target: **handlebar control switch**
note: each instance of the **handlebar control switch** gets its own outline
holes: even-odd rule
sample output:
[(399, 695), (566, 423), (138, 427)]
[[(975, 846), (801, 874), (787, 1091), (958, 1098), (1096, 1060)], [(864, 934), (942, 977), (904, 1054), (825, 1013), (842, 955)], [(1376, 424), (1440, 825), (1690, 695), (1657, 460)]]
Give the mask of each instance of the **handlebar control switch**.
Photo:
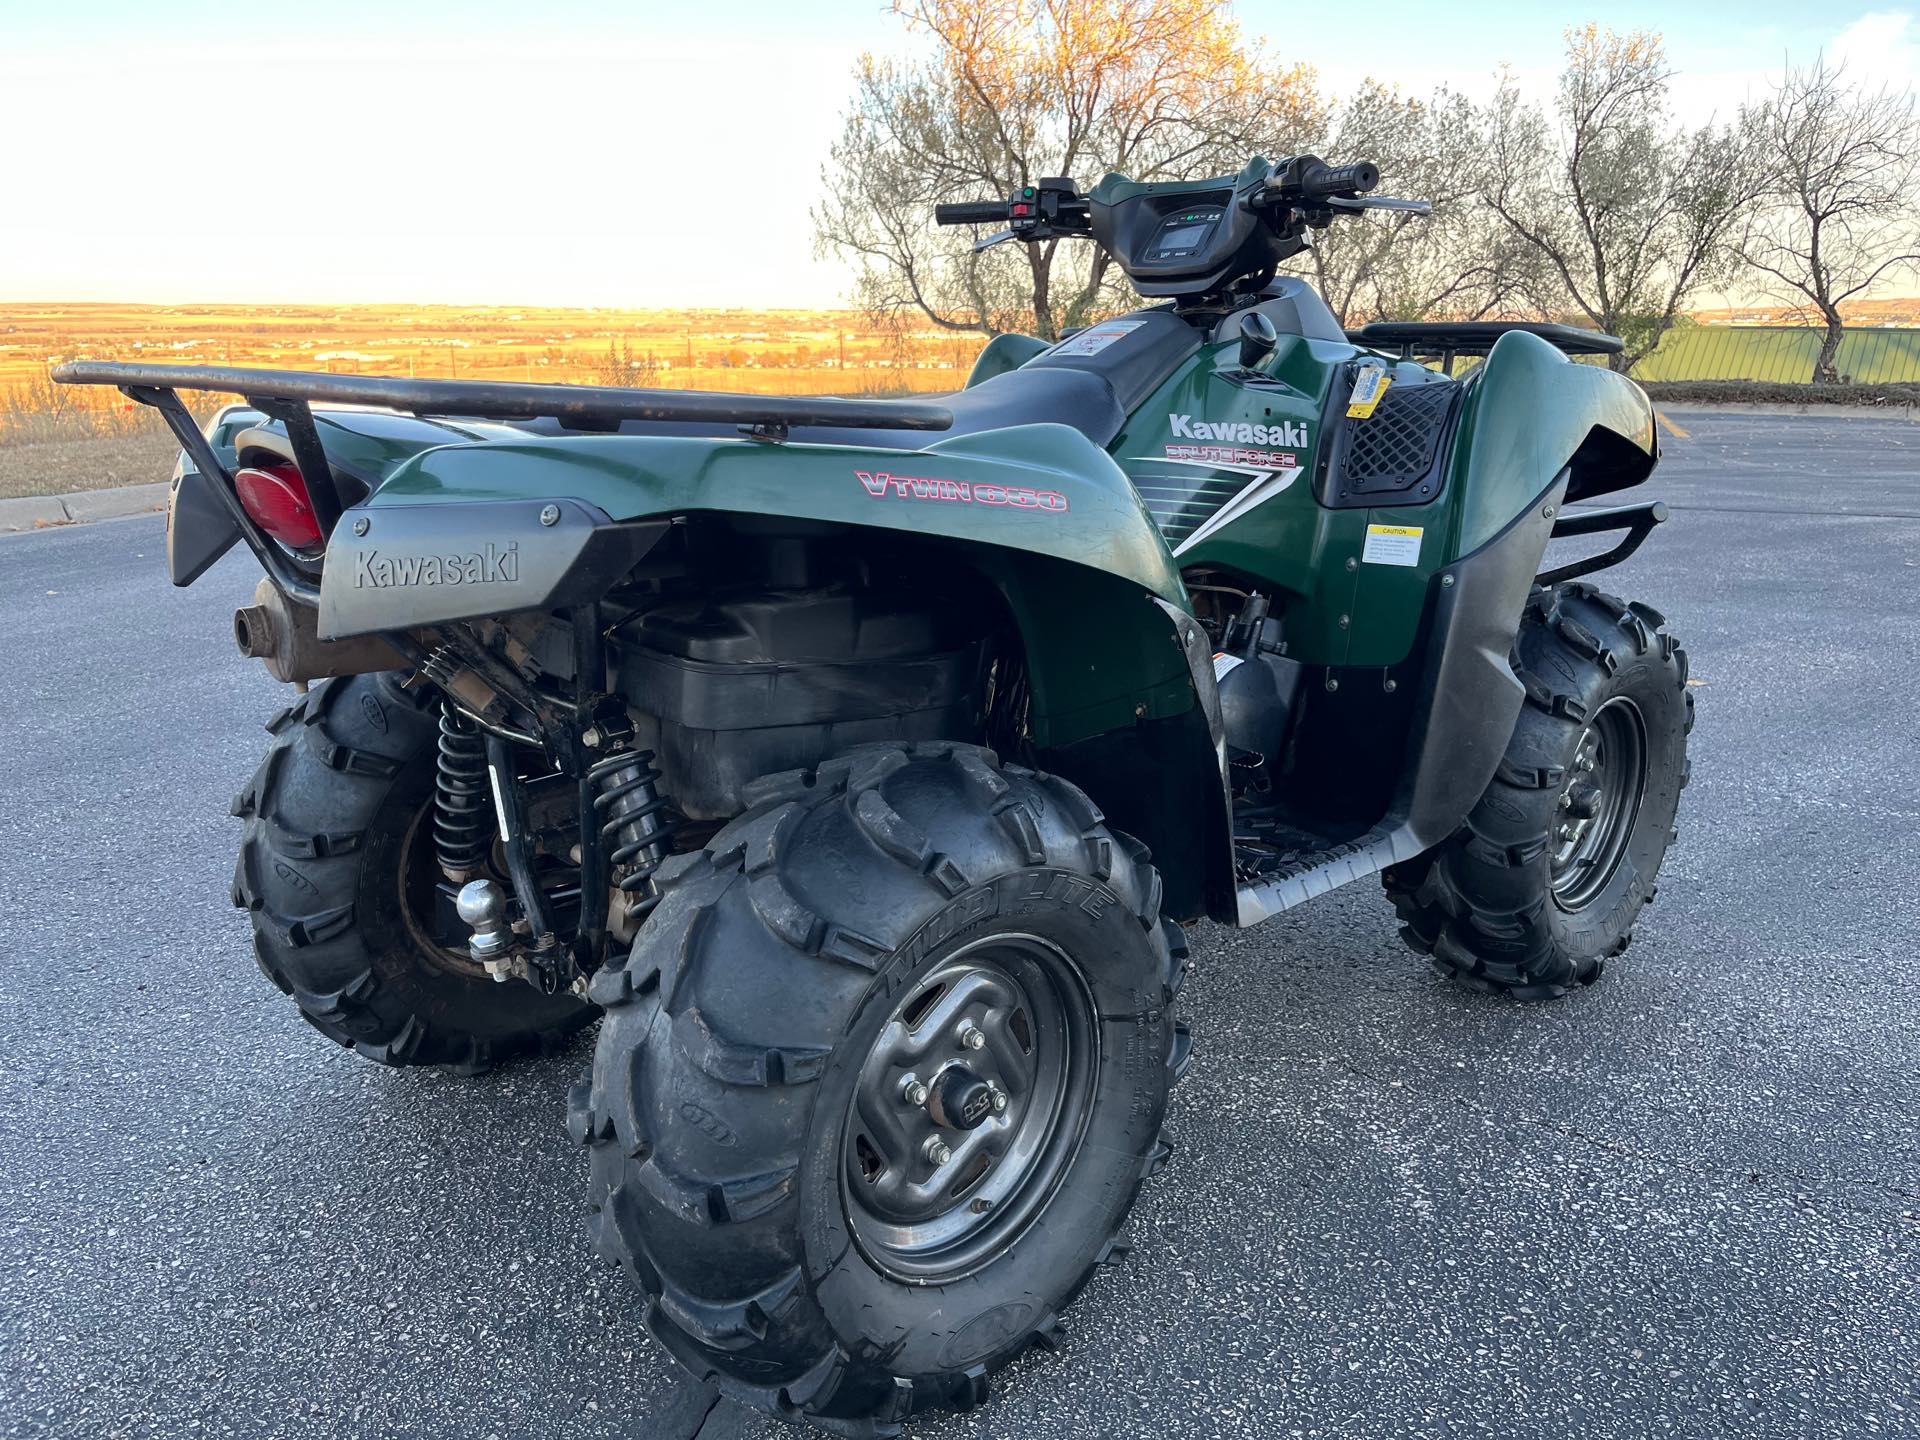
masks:
[(1242, 369), (1255, 370), (1272, 355), (1278, 344), (1278, 333), (1270, 317), (1259, 310), (1250, 310), (1242, 316), (1238, 327), (1240, 339), (1239, 364)]

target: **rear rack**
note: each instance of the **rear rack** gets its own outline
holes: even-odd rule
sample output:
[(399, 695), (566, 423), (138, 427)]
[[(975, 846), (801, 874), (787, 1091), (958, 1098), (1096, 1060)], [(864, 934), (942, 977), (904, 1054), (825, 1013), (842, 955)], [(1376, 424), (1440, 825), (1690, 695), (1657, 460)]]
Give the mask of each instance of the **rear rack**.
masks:
[(754, 439), (784, 439), (791, 427), (812, 425), (944, 431), (954, 422), (944, 406), (921, 402), (743, 395), (567, 385), (347, 376), (267, 369), (80, 361), (58, 366), (52, 377), (61, 384), (114, 385), (130, 398), (158, 410), (198, 470), (212, 486), (267, 573), (290, 595), (317, 604), (318, 583), (251, 520), (240, 503), (234, 481), (177, 395), (181, 389), (235, 394), (285, 426), (323, 538), (330, 535), (342, 512), (341, 498), (312, 419), (313, 403), (365, 405), (422, 415), (483, 419), (555, 418), (571, 429), (610, 431), (626, 420), (735, 424)]
[(1611, 335), (1554, 323), (1482, 321), (1466, 322), (1408, 322), (1380, 321), (1346, 332), (1347, 338), (1358, 346), (1383, 351), (1397, 351), (1401, 359), (1440, 359), (1446, 374), (1451, 374), (1456, 356), (1485, 356), (1500, 337), (1515, 330), (1536, 335), (1569, 355), (1609, 355), (1623, 352), (1625, 342)]

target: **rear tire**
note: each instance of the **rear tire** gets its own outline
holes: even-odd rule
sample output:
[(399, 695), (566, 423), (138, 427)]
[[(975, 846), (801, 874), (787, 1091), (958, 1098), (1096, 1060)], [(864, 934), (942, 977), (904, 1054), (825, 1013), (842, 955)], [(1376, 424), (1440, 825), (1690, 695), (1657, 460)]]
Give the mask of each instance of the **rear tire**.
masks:
[(1624, 951), (1672, 840), (1679, 795), (1688, 780), (1687, 741), (1695, 714), (1685, 654), (1657, 612), (1575, 581), (1532, 593), (1516, 641), (1516, 669), (1527, 696), (1498, 772), (1460, 830), (1438, 847), (1383, 874), (1409, 946), (1431, 957), (1440, 973), (1475, 988), (1529, 999), (1555, 997), (1598, 979), (1607, 959)]
[(390, 673), (325, 680), (267, 723), (272, 742), (258, 771), (232, 804), (246, 826), (232, 892), (233, 903), (249, 912), (259, 966), (316, 1030), (366, 1058), (385, 1065), (449, 1065), (473, 1071), (523, 1051), (551, 1049), (593, 1018), (593, 1008), (566, 994), (547, 996), (521, 983), (497, 984), (464, 957), (436, 948), (410, 916), (406, 886), (431, 885), (438, 872), (422, 877), (417, 866), (432, 866), (431, 809), (436, 767), (437, 715), (422, 708), (437, 692), (405, 692)]
[[(981, 1402), (991, 1373), (1034, 1344), (1054, 1345), (1057, 1316), (1098, 1268), (1124, 1253), (1114, 1240), (1142, 1180), (1166, 1155), (1157, 1138), (1175, 1057), (1171, 1004), (1186, 952), (1178, 927), (1159, 918), (1160, 883), (1142, 847), (1105, 827), (1095, 806), (1067, 782), (1004, 764), (977, 746), (865, 746), (818, 768), (756, 781), (750, 808), (705, 847), (662, 868), (663, 896), (624, 965), (596, 976), (592, 996), (607, 1009), (591, 1076), (570, 1099), (569, 1133), (591, 1147), (590, 1226), (599, 1253), (627, 1269), (649, 1296), (648, 1328), (685, 1367), (746, 1405), (846, 1435), (892, 1434), (913, 1411)], [(964, 1086), (998, 1073), (1013, 1102), (984, 1121), (901, 1093), (906, 1063)], [(877, 1219), (883, 1193), (925, 1209), (897, 1226)], [(1012, 993), (1028, 1008), (991, 1009), (991, 995)], [(995, 1136), (1012, 1147), (975, 1172)], [(944, 1134), (951, 1158), (923, 1160)], [(1028, 1138), (1035, 1158), (1005, 1168)]]

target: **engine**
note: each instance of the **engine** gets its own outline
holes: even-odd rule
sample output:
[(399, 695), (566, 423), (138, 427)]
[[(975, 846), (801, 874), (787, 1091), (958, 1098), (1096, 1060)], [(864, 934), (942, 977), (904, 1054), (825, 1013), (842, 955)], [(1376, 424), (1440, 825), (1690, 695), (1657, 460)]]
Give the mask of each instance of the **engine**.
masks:
[(771, 772), (817, 764), (854, 744), (891, 739), (974, 738), (978, 734), (988, 651), (979, 606), (899, 579), (844, 577), (808, 585), (784, 585), (762, 580), (665, 600), (630, 617), (608, 635), (615, 684), (639, 716), (639, 740), (656, 753), (662, 788), (688, 820), (721, 819), (741, 811), (746, 783)]

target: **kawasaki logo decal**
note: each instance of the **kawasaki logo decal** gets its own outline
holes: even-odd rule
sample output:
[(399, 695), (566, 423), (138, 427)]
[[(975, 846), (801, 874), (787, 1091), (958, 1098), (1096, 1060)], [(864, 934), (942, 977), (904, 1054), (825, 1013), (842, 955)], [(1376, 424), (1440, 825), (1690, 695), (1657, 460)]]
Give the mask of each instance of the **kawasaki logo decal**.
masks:
[(373, 548), (356, 552), (355, 587), (376, 589), (492, 583), (513, 583), (518, 581), (518, 542), (511, 542), (501, 548), (489, 542), (483, 551), (440, 555), (413, 555), (383, 556)]
[(1220, 442), (1242, 445), (1305, 447), (1309, 444), (1307, 427), (1303, 422), (1287, 421), (1274, 424), (1196, 420), (1189, 414), (1173, 413), (1168, 417), (1172, 435), (1183, 440)]
[(876, 499), (897, 499), (971, 503), (1061, 513), (1070, 509), (1067, 497), (1057, 491), (1032, 489), (1024, 486), (895, 476), (885, 472), (856, 471), (856, 476), (870, 496)]

